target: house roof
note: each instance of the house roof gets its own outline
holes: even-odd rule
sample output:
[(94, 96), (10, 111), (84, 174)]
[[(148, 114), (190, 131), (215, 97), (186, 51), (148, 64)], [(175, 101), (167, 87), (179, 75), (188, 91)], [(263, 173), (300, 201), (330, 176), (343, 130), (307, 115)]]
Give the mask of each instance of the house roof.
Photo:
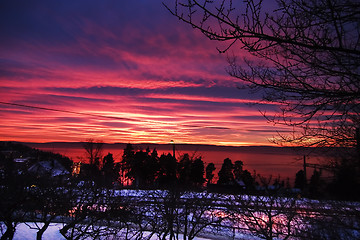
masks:
[(49, 175), (53, 177), (58, 176), (65, 175), (69, 174), (69, 171), (65, 169), (65, 167), (56, 160), (51, 160), (49, 161), (42, 161), (38, 162), (31, 166), (28, 170), (29, 172), (34, 173), (40, 175)]

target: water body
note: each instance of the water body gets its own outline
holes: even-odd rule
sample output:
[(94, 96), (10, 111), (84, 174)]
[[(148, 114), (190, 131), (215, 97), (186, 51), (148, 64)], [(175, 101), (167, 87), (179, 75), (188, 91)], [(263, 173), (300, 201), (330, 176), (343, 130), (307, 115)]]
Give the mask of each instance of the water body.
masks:
[[(268, 176), (279, 177), (283, 179), (289, 178), (291, 185), (294, 181), (296, 172), (303, 169), (303, 156), (309, 152), (307, 151), (291, 148), (260, 146), (234, 147), (201, 145), (175, 145), (177, 159), (183, 154), (187, 153), (191, 156), (202, 156), (205, 165), (211, 162), (215, 164), (216, 172), (220, 170), (222, 163), (225, 158), (230, 158), (233, 162), (240, 160), (244, 163), (244, 168), (252, 173), (260, 174), (264, 176)], [(51, 152), (59, 153), (68, 157), (77, 162), (79, 161), (86, 162), (85, 150), (83, 148), (81, 143), (27, 143), (28, 146)], [(134, 148), (144, 150), (148, 147), (152, 151), (155, 147), (159, 155), (164, 154), (173, 153), (173, 146), (169, 144), (162, 145), (158, 144), (133, 144)], [(104, 144), (103, 154), (112, 153), (116, 162), (120, 161), (126, 144)], [(308, 163), (317, 163), (324, 160), (325, 156), (314, 155), (306, 158)], [(307, 171), (308, 179), (311, 176), (313, 169)]]

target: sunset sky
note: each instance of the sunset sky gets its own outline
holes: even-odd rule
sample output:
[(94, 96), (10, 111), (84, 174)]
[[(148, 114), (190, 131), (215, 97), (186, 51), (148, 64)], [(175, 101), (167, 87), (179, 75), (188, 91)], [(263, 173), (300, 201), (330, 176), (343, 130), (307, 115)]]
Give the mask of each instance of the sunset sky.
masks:
[[(260, 95), (237, 89), (240, 83), (226, 74), (226, 54), (219, 54), (215, 47), (222, 47), (221, 43), (208, 40), (201, 33), (182, 23), (167, 11), (160, 0), (126, 0), (122, 1), (108, 0), (101, 1), (89, 0), (66, 1), (44, 0), (33, 1), (23, 0), (5, 0), (0, 2), (0, 92), (1, 96), (0, 113), (0, 140), (7, 141), (45, 142), (58, 141), (83, 141), (88, 138), (95, 138), (109, 143), (120, 142), (138, 143), (142, 142), (161, 143), (168, 143), (171, 139), (178, 143), (194, 143), (224, 145), (271, 145), (268, 139), (289, 129), (268, 123), (258, 110), (266, 111), (269, 115), (277, 108), (272, 105), (249, 106), (260, 99)], [(236, 52), (244, 57), (246, 53)]]

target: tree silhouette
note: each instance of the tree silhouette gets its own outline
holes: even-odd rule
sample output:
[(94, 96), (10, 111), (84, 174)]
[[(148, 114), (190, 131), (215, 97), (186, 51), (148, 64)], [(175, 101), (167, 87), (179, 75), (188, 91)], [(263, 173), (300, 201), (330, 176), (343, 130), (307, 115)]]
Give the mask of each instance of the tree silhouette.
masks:
[(296, 198), (290, 197), (280, 197), (281, 188), (274, 191), (270, 191), (263, 195), (254, 196), (248, 195), (234, 195), (233, 204), (228, 205), (230, 220), (234, 221), (234, 225), (242, 227), (249, 235), (256, 239), (264, 239), (268, 240), (279, 239), (303, 239), (300, 234), (302, 225), (298, 215), (299, 204), (297, 203)]
[(191, 183), (190, 175), (191, 177), (192, 158), (191, 160), (189, 154), (185, 153), (187, 154), (182, 155), (179, 161), (178, 166), (178, 170), (177, 168), (178, 174), (179, 184), (183, 186), (187, 186), (188, 187)]
[(120, 165), (119, 164), (115, 164), (113, 157), (114, 156), (110, 153), (108, 153), (103, 159), (102, 169), (101, 170), (103, 177), (103, 182), (105, 186), (112, 186), (113, 183), (118, 180), (119, 176), (120, 169)]
[(321, 185), (321, 181), (320, 176), (321, 178), (321, 172), (315, 169), (314, 170), (312, 177), (311, 175), (309, 186), (309, 193), (311, 197), (315, 198), (319, 198), (321, 193), (321, 188), (320, 190)]
[(335, 178), (329, 187), (329, 191), (332, 193), (335, 198), (342, 200), (355, 200), (360, 201), (360, 189), (359, 166), (357, 162), (348, 161), (348, 159), (342, 159), (339, 164), (336, 168), (335, 174)]
[(20, 211), (23, 210), (23, 205), (29, 201), (29, 197), (27, 189), (31, 187), (27, 174), (23, 174), (16, 168), (12, 157), (5, 157), (0, 153), (2, 167), (4, 167), (1, 175), (0, 176), (1, 183), (0, 192), (0, 205), (1, 233), (1, 240), (13, 239), (16, 229), (17, 225), (24, 220), (24, 216), (27, 211)]
[(142, 150), (140, 150), (135, 153), (134, 160), (132, 163), (131, 173), (134, 179), (135, 185), (137, 187), (144, 187), (145, 183), (146, 173), (145, 174), (146, 169), (144, 169), (144, 165), (146, 160), (148, 156), (148, 153)]
[(192, 162), (191, 166), (190, 177), (191, 184), (195, 187), (198, 188), (202, 187), (205, 181), (204, 174), (204, 163), (201, 158), (202, 157), (198, 157)]
[(169, 153), (170, 154), (164, 155), (166, 154), (162, 154), (159, 159), (159, 175), (157, 181), (159, 186), (163, 188), (173, 188), (177, 183), (177, 178), (176, 173), (177, 163), (175, 158)]
[(146, 157), (145, 161), (143, 165), (143, 170), (142, 172), (144, 176), (143, 177), (145, 186), (150, 187), (154, 186), (158, 173), (159, 169), (159, 159), (158, 154), (156, 148), (151, 152), (151, 153), (149, 156), (150, 151), (148, 148), (146, 152), (148, 153)]
[(122, 168), (125, 173), (125, 177), (129, 179), (134, 180), (134, 173), (132, 168), (133, 168), (135, 157), (135, 152), (133, 147), (131, 143), (127, 144), (124, 150), (121, 163), (122, 163)]
[(235, 180), (242, 180), (243, 164), (243, 162), (241, 161), (235, 161), (234, 166), (233, 172)]
[(296, 174), (295, 181), (295, 183), (294, 187), (296, 188), (300, 188), (298, 189), (304, 190), (306, 182), (305, 184), (305, 175), (303, 170), (299, 170)]
[(90, 165), (96, 165), (99, 169), (100, 167), (100, 159), (102, 158), (103, 146), (103, 142), (99, 140), (95, 140), (95, 139), (90, 138), (86, 140), (87, 141), (83, 144), (83, 148), (85, 149), (87, 156)]
[(231, 185), (234, 183), (234, 179), (233, 170), (234, 166), (231, 160), (232, 159), (227, 158), (225, 159), (224, 160), (222, 166), (218, 174), (218, 180), (217, 184), (222, 185)]
[(55, 220), (61, 216), (65, 216), (71, 209), (68, 208), (70, 200), (68, 195), (69, 189), (62, 187), (58, 187), (63, 185), (62, 179), (50, 178), (47, 176), (41, 176), (36, 179), (36, 186), (32, 187), (28, 194), (29, 198), (25, 205), (28, 211), (27, 216), (27, 222), (34, 222), (33, 225), (29, 225), (30, 228), (37, 230), (36, 239), (39, 240), (43, 239), (43, 235), (48, 228)]
[(183, 189), (192, 188), (197, 188), (202, 187), (203, 183), (205, 182), (204, 175), (204, 164), (201, 158), (202, 157), (195, 157), (194, 159), (194, 156), (190, 158), (189, 154), (185, 153), (187, 154), (182, 155), (178, 164), (177, 170), (178, 174), (178, 181), (181, 186)]
[(241, 178), (245, 184), (246, 189), (248, 192), (254, 190), (255, 184), (255, 180), (254, 178), (248, 170), (243, 170), (241, 176)]
[(228, 56), (229, 64), (228, 73), (237, 80), (240, 80), (239, 87), (247, 87), (255, 91), (260, 91), (263, 95), (263, 101), (280, 104), (280, 111), (274, 115), (264, 114), (267, 119), (275, 123), (288, 125), (294, 127), (294, 134), (280, 136), (277, 140), (289, 143), (316, 146), (330, 145), (335, 146), (352, 146), (356, 145), (355, 134), (360, 125), (360, 69), (359, 65), (360, 59), (360, 2), (349, 0), (306, 1), (302, 0), (282, 0), (276, 1), (276, 6), (271, 7), (267, 6), (268, 2), (260, 0), (237, 1), (225, 0), (218, 1), (206, 0), (201, 1), (193, 0), (176, 0), (172, 6), (166, 5), (167, 9), (174, 15), (184, 22), (199, 30), (209, 39), (229, 43), (219, 52), (226, 52), (231, 48), (234, 52), (238, 50), (246, 51), (255, 58), (245, 58), (240, 63), (235, 56)]
[(210, 184), (211, 184), (214, 177), (214, 174), (213, 173), (216, 169), (214, 163), (209, 163), (206, 168), (206, 178), (208, 186)]

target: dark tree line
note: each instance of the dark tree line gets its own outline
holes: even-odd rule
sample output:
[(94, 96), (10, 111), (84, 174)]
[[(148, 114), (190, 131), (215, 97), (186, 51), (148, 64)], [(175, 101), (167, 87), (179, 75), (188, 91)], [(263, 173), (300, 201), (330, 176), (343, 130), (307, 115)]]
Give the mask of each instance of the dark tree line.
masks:
[(217, 184), (221, 186), (221, 185), (230, 186), (237, 186), (247, 190), (248, 192), (254, 190), (255, 184), (255, 180), (254, 178), (248, 170), (244, 169), (243, 168), (243, 162), (241, 161), (237, 161), (233, 164), (231, 160), (232, 159), (226, 158), (223, 162), (222, 166), (218, 174), (218, 180)]
[(149, 148), (145, 150), (135, 150), (131, 144), (128, 144), (124, 150), (121, 163), (123, 171), (125, 172), (125, 177), (131, 180), (134, 187), (139, 188), (153, 188), (157, 187), (161, 188), (182, 187), (191, 189), (201, 188), (205, 181), (204, 175), (205, 171), (204, 163), (200, 157), (190, 157), (189, 154), (185, 154), (180, 157), (179, 161), (170, 154), (162, 154), (160, 157), (155, 149), (151, 152)]
[(96, 182), (96, 183), (106, 187), (112, 187), (119, 181), (120, 173), (120, 163), (115, 163), (114, 160), (113, 156), (110, 152), (107, 155), (103, 157), (102, 161), (96, 161), (93, 163), (85, 164), (81, 164), (81, 168), (79, 176), (78, 175), (79, 179), (88, 180), (92, 180)]
[[(258, 194), (262, 192), (261, 188), (256, 187), (264, 185), (263, 176), (252, 175), (249, 171), (243, 168), (243, 162), (238, 160), (233, 163), (231, 159), (225, 158), (217, 174), (216, 183), (214, 173), (216, 169), (214, 163), (208, 163), (206, 169), (201, 157), (196, 157), (185, 154), (176, 159), (170, 154), (163, 154), (159, 156), (156, 149), (136, 150), (131, 144), (127, 144), (124, 150), (121, 161), (116, 163), (114, 161), (113, 156), (110, 152), (100, 160), (96, 161), (92, 164), (83, 165), (79, 178), (85, 180), (91, 180), (102, 186), (112, 188), (114, 185), (131, 187), (139, 189), (159, 189), (195, 190), (206, 189), (212, 191), (233, 193), (237, 192)], [(334, 178), (331, 182), (325, 182), (322, 178), (322, 171), (315, 169), (306, 183), (304, 173), (302, 170), (296, 173), (294, 185), (296, 189), (300, 189), (302, 195), (316, 199), (330, 199), (353, 200), (359, 199), (356, 188), (357, 184), (355, 170), (349, 167), (340, 169), (339, 172), (335, 173)], [(278, 177), (272, 183), (268, 182), (266, 185), (281, 186), (288, 189), (291, 189), (289, 182), (281, 181)]]
[[(306, 199), (299, 199), (285, 192), (286, 186), (278, 179), (260, 177), (256, 178), (263, 190), (254, 195), (238, 193), (229, 194), (193, 191), (178, 187), (182, 183), (192, 184), (193, 189), (198, 188), (198, 182), (204, 183), (204, 178), (192, 177), (195, 172), (201, 172), (204, 176), (204, 167), (198, 159), (185, 154), (177, 162), (171, 154), (159, 156), (157, 161), (164, 166), (159, 172), (164, 179), (175, 181), (170, 184), (163, 183), (164, 190), (116, 190), (105, 184), (101, 179), (78, 176), (53, 176), (46, 174), (42, 176), (23, 170), (16, 165), (12, 158), (1, 153), (0, 196), (0, 225), (1, 239), (12, 239), (19, 224), (24, 224), (37, 231), (36, 238), (41, 240), (51, 223), (61, 222), (61, 234), (67, 239), (149, 239), (153, 237), (160, 239), (192, 239), (203, 232), (229, 239), (234, 238), (237, 232), (249, 234), (264, 239), (285, 238), (314, 239), (354, 239), (360, 232), (358, 203), (331, 201), (313, 201)], [(219, 177), (219, 187), (234, 184), (241, 179), (245, 183), (245, 178), (248, 174), (241, 161), (237, 161), (233, 164), (230, 159), (225, 159)], [(112, 157), (109, 153), (102, 160), (101, 169), (113, 169)], [(155, 151), (136, 151), (128, 145), (128, 154), (151, 157)], [(211, 171), (215, 167), (209, 164), (207, 175), (213, 178)], [(316, 173), (312, 181), (316, 181)], [(155, 177), (155, 185), (159, 179)], [(142, 179), (154, 179), (151, 177)]]
[[(121, 163), (122, 169), (125, 173), (125, 177), (131, 180), (134, 187), (139, 188), (173, 188), (196, 189), (201, 189), (207, 185), (211, 185), (215, 176), (214, 172), (216, 169), (214, 164), (210, 163), (205, 167), (204, 163), (201, 156), (191, 156), (187, 153), (182, 155), (178, 160), (170, 154), (163, 154), (159, 157), (155, 148), (152, 152), (148, 147), (145, 151), (141, 150), (136, 151), (131, 144), (128, 144), (124, 150)], [(248, 190), (254, 188), (255, 181), (250, 172), (244, 169), (242, 161), (236, 161), (234, 165), (231, 160), (226, 158), (218, 174), (218, 178), (217, 185), (232, 186), (238, 186)]]
[(360, 196), (358, 188), (358, 176), (356, 172), (357, 170), (351, 167), (343, 167), (339, 169), (328, 179), (325, 177), (322, 169), (314, 169), (309, 179), (305, 179), (305, 175), (303, 170), (298, 171), (295, 176), (294, 188), (300, 190), (302, 195), (314, 199), (328, 199), (360, 201)]
[[(91, 161), (94, 154), (88, 154), (90, 164), (84, 164), (81, 168), (79, 178), (84, 179), (93, 180), (104, 186), (111, 187), (116, 183), (120, 185), (130, 185), (135, 188), (146, 189), (166, 188), (167, 189), (174, 188), (198, 190), (213, 184), (215, 176), (214, 172), (216, 169), (214, 163), (209, 163), (206, 168), (201, 156), (191, 156), (186, 153), (181, 156), (177, 159), (169, 153), (158, 156), (156, 148), (151, 151), (148, 147), (145, 151), (141, 149), (136, 150), (131, 144), (127, 144), (125, 148), (120, 162), (115, 163), (112, 154), (108, 153), (102, 160)], [(231, 160), (227, 158), (224, 161), (218, 175), (217, 186), (232, 186), (234, 190), (237, 186), (241, 188), (250, 190), (254, 188), (255, 181), (250, 172), (244, 169), (242, 161), (237, 161), (233, 164)], [(84, 146), (88, 148), (89, 144), (94, 144), (94, 140)], [(101, 156), (100, 151), (97, 150), (97, 155)], [(95, 150), (95, 147), (90, 148)]]

